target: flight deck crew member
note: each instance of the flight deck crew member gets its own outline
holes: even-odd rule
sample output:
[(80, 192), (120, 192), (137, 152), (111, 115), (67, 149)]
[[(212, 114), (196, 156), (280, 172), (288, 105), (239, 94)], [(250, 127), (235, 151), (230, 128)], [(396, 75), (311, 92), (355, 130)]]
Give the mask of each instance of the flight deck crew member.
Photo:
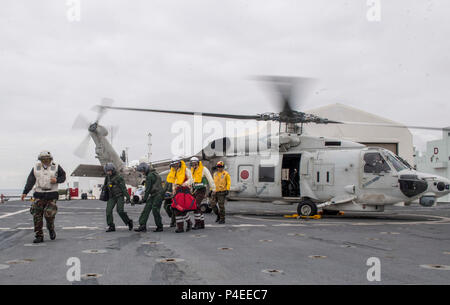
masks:
[(197, 209), (194, 214), (195, 224), (193, 228), (194, 230), (201, 229), (205, 229), (205, 217), (200, 208), (201, 204), (206, 194), (206, 189), (208, 184), (211, 191), (215, 192), (215, 184), (210, 172), (202, 163), (197, 157), (193, 157), (190, 159), (191, 171), (194, 181), (193, 188), (193, 195), (196, 199)]
[(224, 161), (219, 161), (216, 165), (217, 170), (214, 174), (215, 192), (213, 192), (211, 205), (214, 212), (217, 216), (216, 222), (220, 224), (225, 224), (225, 207), (226, 197), (230, 189), (231, 184), (231, 180), (230, 176), (228, 172), (224, 170)]
[(176, 220), (175, 219), (175, 214), (171, 207), (173, 197), (172, 190), (172, 183), (170, 183), (166, 181), (164, 184), (164, 203), (163, 203), (165, 211), (166, 211), (167, 215), (171, 218), (170, 227), (175, 227)]
[(156, 224), (156, 229), (152, 232), (159, 232), (163, 231), (163, 226), (160, 213), (160, 209), (163, 201), (164, 191), (162, 184), (160, 175), (156, 171), (153, 167), (146, 163), (140, 163), (136, 170), (146, 175), (145, 186), (145, 194), (143, 198), (143, 202), (145, 202), (145, 206), (140, 216), (139, 221), (139, 227), (134, 231), (139, 232), (146, 232), (147, 228), (146, 227), (150, 212), (153, 212), (153, 216)]
[(33, 243), (40, 243), (44, 241), (43, 228), (43, 217), (45, 217), (47, 229), (49, 230), (50, 239), (54, 240), (56, 237), (54, 222), (57, 211), (56, 201), (59, 199), (58, 186), (59, 183), (63, 183), (66, 179), (66, 174), (60, 165), (54, 162), (51, 153), (47, 151), (44, 151), (39, 154), (38, 158), (39, 162), (34, 166), (29, 175), (21, 197), (22, 202), (35, 185), (35, 191), (33, 195), (35, 200), (31, 207), (30, 211), (33, 216), (35, 237)]
[(124, 210), (124, 197), (127, 197), (127, 202), (131, 202), (129, 193), (127, 191), (124, 179), (118, 174), (115, 167), (113, 163), (108, 163), (104, 166), (104, 170), (106, 174), (104, 185), (106, 188), (109, 196), (109, 200), (107, 201), (106, 214), (106, 219), (108, 227), (107, 232), (111, 232), (115, 231), (115, 225), (113, 219), (113, 210), (115, 206), (117, 206), (116, 210), (119, 215), (125, 224), (128, 225), (130, 232), (133, 228), (133, 221), (129, 218), (127, 214)]
[[(191, 171), (187, 167), (184, 161), (179, 158), (174, 158), (170, 166), (171, 169), (167, 177), (167, 182), (172, 183), (172, 196), (175, 197), (178, 189), (185, 188), (190, 188), (193, 181)], [(184, 222), (186, 222), (186, 232), (192, 228), (192, 222), (190, 218), (190, 211), (181, 211), (177, 209), (173, 209), (175, 215), (177, 228), (175, 232), (178, 233), (184, 232)]]

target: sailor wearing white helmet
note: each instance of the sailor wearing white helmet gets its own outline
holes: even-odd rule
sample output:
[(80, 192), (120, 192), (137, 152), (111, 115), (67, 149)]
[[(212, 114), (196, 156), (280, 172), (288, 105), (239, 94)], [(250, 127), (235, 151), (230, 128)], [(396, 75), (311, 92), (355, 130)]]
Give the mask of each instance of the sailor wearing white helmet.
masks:
[(38, 156), (38, 163), (35, 164), (29, 175), (21, 197), (22, 202), (34, 186), (35, 191), (33, 195), (35, 200), (31, 207), (30, 211), (33, 216), (35, 236), (34, 243), (40, 243), (44, 241), (43, 229), (43, 219), (45, 216), (47, 228), (49, 231), (50, 239), (54, 240), (56, 237), (54, 222), (57, 211), (56, 201), (59, 199), (58, 184), (66, 181), (66, 174), (62, 167), (53, 161), (53, 155), (48, 151), (42, 151)]

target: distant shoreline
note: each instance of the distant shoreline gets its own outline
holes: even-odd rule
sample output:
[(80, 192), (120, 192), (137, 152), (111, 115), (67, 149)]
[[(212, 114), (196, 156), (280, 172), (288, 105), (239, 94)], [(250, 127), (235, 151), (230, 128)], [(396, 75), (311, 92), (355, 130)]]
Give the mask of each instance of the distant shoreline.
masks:
[(0, 189), (0, 194), (2, 194), (6, 196), (13, 196), (17, 195), (19, 197), (21, 194), (22, 193), (22, 189), (14, 189), (11, 188), (7, 189)]

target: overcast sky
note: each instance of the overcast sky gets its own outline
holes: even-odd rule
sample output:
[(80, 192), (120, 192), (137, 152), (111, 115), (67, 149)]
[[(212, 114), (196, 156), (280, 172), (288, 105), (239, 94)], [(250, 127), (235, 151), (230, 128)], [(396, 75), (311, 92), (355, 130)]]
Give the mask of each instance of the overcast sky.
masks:
[[(114, 98), (116, 105), (244, 114), (252, 114), (279, 110), (269, 90), (248, 77), (264, 74), (315, 77), (319, 80), (315, 94), (302, 106), (302, 110), (339, 102), (406, 124), (444, 127), (449, 126), (450, 66), (450, 50), (449, 1), (381, 0), (381, 22), (368, 22), (366, 0), (322, 0), (318, 1), (284, 0), (203, 0), (157, 1), (81, 0), (81, 21), (73, 22), (68, 21), (66, 0), (2, 0), (0, 6), (0, 188), (21, 188), (40, 150), (49, 149), (69, 174), (79, 163), (97, 164), (92, 141), (86, 159), (75, 158), (73, 151), (87, 132), (70, 130), (74, 120), (80, 112), (94, 121), (96, 114), (90, 109), (104, 97)], [(129, 146), (130, 159), (138, 159), (147, 152), (147, 132), (153, 132), (153, 159), (170, 158), (171, 122), (186, 117), (130, 112), (109, 112), (101, 123), (105, 125), (120, 125), (113, 144), (119, 150)], [(423, 148), (425, 141), (440, 137), (439, 132), (414, 132), (416, 144)]]

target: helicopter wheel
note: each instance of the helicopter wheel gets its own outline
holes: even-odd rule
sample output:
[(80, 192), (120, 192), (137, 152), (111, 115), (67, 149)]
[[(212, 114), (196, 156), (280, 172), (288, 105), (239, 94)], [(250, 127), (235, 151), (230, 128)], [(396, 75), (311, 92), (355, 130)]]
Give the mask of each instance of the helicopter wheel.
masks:
[(200, 209), (202, 213), (211, 213), (212, 209), (210, 207), (207, 203), (203, 203), (205, 204), (201, 204)]
[(298, 204), (297, 211), (298, 215), (305, 216), (313, 216), (317, 214), (317, 208), (316, 204), (311, 201), (307, 200), (303, 201)]

